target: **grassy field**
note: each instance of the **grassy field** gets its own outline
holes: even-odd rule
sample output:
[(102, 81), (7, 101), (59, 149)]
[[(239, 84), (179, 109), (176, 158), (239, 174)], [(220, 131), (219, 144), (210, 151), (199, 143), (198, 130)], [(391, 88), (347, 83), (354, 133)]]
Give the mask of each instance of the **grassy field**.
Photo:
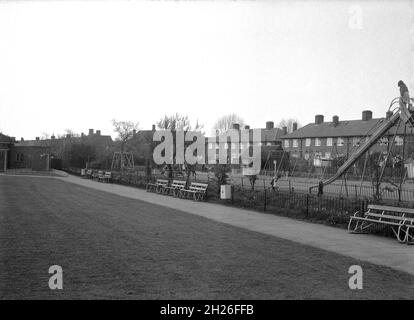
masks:
[[(215, 222), (204, 218), (159, 206), (47, 178), (0, 176), (0, 299), (241, 299), (299, 299), (318, 298), (325, 299), (414, 298), (414, 277), (385, 267), (374, 265), (311, 247)], [(364, 272), (364, 289), (355, 291), (348, 289), (348, 267), (354, 264), (362, 265)], [(55, 264), (62, 266), (64, 276), (63, 290), (50, 290), (48, 286), (48, 267)]]

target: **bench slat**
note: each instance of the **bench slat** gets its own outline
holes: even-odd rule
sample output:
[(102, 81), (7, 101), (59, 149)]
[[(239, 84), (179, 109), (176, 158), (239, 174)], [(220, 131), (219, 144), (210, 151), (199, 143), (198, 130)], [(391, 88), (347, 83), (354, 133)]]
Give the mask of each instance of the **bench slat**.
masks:
[(371, 216), (381, 218), (388, 219), (401, 220), (414, 220), (414, 216), (413, 218), (409, 217), (395, 216), (381, 214), (375, 213), (368, 212), (370, 213), (366, 213), (365, 216)]
[(368, 209), (378, 210), (392, 212), (401, 213), (405, 213), (414, 214), (414, 209), (408, 208), (404, 208), (388, 206), (372, 205), (368, 205)]

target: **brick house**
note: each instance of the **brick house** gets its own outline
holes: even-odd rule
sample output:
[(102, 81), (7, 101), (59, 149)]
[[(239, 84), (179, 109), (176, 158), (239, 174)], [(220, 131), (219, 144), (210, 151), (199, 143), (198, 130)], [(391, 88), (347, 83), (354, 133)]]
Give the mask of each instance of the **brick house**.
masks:
[[(253, 130), (260, 130), (261, 136), (261, 141), (257, 143), (261, 148), (261, 157), (262, 163), (267, 161), (273, 164), (273, 157), (271, 160), (271, 155), (275, 156), (275, 152), (279, 151), (282, 152), (282, 142), (281, 137), (286, 134), (286, 128), (280, 129), (274, 127), (274, 122), (268, 121), (266, 124), (265, 128), (258, 128)], [(217, 161), (219, 158), (219, 146), (220, 136), (217, 132), (216, 137), (211, 137), (206, 140), (206, 157), (208, 152), (212, 152), (210, 151), (214, 148)], [(227, 149), (228, 158), (233, 168), (240, 168), (240, 165), (234, 164), (237, 153), (237, 147), (235, 143), (231, 143), (228, 136), (228, 142), (224, 149)], [(248, 146), (242, 143), (241, 142), (240, 147), (239, 154), (246, 152), (246, 148), (250, 148), (253, 146), (251, 141)], [(240, 130), (240, 125), (235, 122), (232, 126), (232, 130)], [(247, 124), (243, 129), (252, 131)], [(210, 139), (216, 140), (216, 143), (210, 142)], [(252, 137), (252, 133), (250, 133), (250, 137)], [(214, 164), (212, 160), (210, 164)], [(226, 135), (225, 133), (222, 135)]]
[[(135, 160), (136, 158), (139, 164), (143, 164), (153, 160), (153, 156), (152, 151), (156, 145), (161, 142), (153, 142), (153, 135), (156, 130), (155, 125), (153, 125), (152, 130), (142, 130), (135, 132), (132, 138), (128, 142), (128, 151), (133, 152)], [(268, 160), (269, 153), (276, 151), (282, 152), (282, 142), (281, 138), (286, 132), (286, 128), (283, 129), (275, 128), (273, 122), (268, 121), (265, 128), (259, 128), (261, 131), (261, 141), (258, 143), (262, 150), (262, 162)], [(208, 153), (215, 149), (214, 153), (217, 161), (219, 158), (219, 147), (218, 143), (220, 135), (218, 134), (214, 137), (206, 137), (205, 146), (206, 163), (208, 159)], [(229, 161), (233, 163), (235, 158), (236, 144), (230, 142), (230, 138), (228, 138), (228, 142), (225, 147)], [(240, 130), (240, 125), (236, 123), (231, 126), (236, 130)], [(242, 144), (240, 147), (240, 153), (246, 150), (246, 146)], [(187, 146), (193, 143), (192, 141), (185, 141), (183, 145)], [(241, 165), (232, 164), (233, 168), (239, 168)], [(244, 129), (248, 129), (252, 132), (249, 126), (244, 126)], [(173, 138), (175, 141), (175, 132), (173, 131)], [(215, 160), (208, 164), (216, 164)], [(216, 143), (211, 142), (210, 138), (216, 141)]]
[(141, 165), (145, 165), (148, 163), (152, 163), (153, 159), (153, 150), (156, 144), (160, 142), (153, 142), (153, 136), (156, 129), (154, 124), (151, 130), (140, 130), (137, 132), (134, 130), (132, 138), (128, 141), (127, 146), (127, 150), (133, 153), (136, 164)]
[(63, 137), (56, 138), (53, 134), (50, 139), (44, 140), (49, 142), (51, 146), (51, 153), (54, 159), (53, 164), (55, 164), (64, 167), (69, 167), (70, 165), (69, 160), (65, 152), (67, 152), (71, 144), (83, 144), (93, 146), (96, 153), (97, 158), (105, 158), (105, 155), (111, 150), (109, 150), (113, 143), (112, 139), (110, 135), (102, 135), (100, 130), (89, 129), (89, 133), (87, 134), (81, 133), (80, 137), (69, 134)]
[[(318, 165), (318, 159), (329, 160), (339, 156), (344, 156), (348, 157), (375, 129), (385, 118), (372, 118), (372, 112), (368, 110), (362, 111), (362, 118), (358, 120), (347, 120), (339, 121), (339, 116), (334, 116), (330, 122), (324, 122), (324, 115), (315, 115), (315, 123), (310, 123), (299, 129), (282, 137), (283, 145), (283, 149), (289, 152), (291, 157), (306, 160), (313, 161), (314, 165)], [(396, 126), (392, 127), (383, 138), (381, 138), (370, 150), (372, 151), (387, 152), (389, 143), (396, 133), (396, 138), (394, 144), (394, 150), (397, 154), (402, 152), (404, 131), (409, 136), (413, 137), (413, 129), (408, 126), (405, 129), (402, 125), (397, 128)]]

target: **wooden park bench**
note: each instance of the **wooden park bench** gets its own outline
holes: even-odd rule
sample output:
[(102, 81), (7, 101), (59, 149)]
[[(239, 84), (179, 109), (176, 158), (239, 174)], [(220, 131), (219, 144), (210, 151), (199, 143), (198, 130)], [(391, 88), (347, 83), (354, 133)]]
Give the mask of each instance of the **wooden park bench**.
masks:
[(413, 237), (414, 239), (414, 209), (387, 206), (373, 205), (368, 205), (367, 211), (363, 213), (357, 211), (350, 219), (348, 226), (348, 231), (355, 233), (367, 233), (366, 230), (370, 227), (376, 225), (385, 225), (390, 226), (397, 239), (401, 243), (414, 244)]
[(87, 170), (86, 171), (86, 178), (92, 178), (93, 172), (93, 170), (89, 169)]
[(182, 189), (181, 192), (182, 197), (192, 198), (194, 200), (205, 200), (207, 192), (208, 184), (202, 183), (192, 182), (188, 189)]
[(110, 171), (106, 171), (106, 172), (99, 176), (98, 179), (99, 181), (104, 182), (111, 182), (112, 180), (112, 173)]
[(148, 192), (153, 191), (159, 193), (163, 192), (164, 188), (168, 186), (169, 181), (165, 179), (157, 179), (155, 183), (147, 183), (146, 188), (146, 189)]
[(186, 181), (184, 180), (173, 180), (170, 186), (167, 186), (163, 188), (163, 193), (172, 195), (175, 197), (181, 196), (180, 195), (180, 191), (184, 189), (186, 184)]
[(96, 171), (92, 173), (92, 179), (97, 181), (101, 180), (100, 179), (104, 174), (104, 172), (99, 170), (100, 171)]

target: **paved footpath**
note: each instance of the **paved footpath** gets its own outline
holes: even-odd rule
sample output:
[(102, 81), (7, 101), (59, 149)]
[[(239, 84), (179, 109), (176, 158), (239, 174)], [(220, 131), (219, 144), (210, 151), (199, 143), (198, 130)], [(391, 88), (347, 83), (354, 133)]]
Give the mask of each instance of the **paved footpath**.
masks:
[(398, 243), (395, 238), (388, 238), (371, 235), (364, 235), (350, 234), (345, 230), (328, 226), (300, 221), (284, 217), (205, 202), (195, 202), (147, 192), (145, 190), (114, 184), (102, 183), (69, 175), (71, 176), (54, 178), (64, 181), (108, 192), (121, 196), (136, 199), (171, 208), (217, 221), (223, 223), (304, 244), (376, 264), (386, 266), (409, 273), (414, 275), (414, 247)]

